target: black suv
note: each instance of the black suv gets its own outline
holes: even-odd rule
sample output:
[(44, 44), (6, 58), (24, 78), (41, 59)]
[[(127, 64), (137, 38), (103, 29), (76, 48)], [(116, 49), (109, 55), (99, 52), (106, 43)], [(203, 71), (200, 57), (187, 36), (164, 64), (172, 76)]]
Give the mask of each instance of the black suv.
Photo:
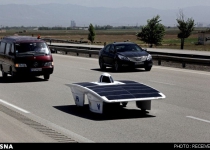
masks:
[(99, 65), (101, 70), (107, 69), (105, 68), (107, 67), (111, 67), (116, 71), (118, 71), (124, 67), (137, 68), (143, 68), (147, 71), (150, 71), (152, 67), (153, 63), (152, 60), (152, 56), (144, 49), (135, 43), (129, 42), (115, 42), (107, 45), (99, 51)]

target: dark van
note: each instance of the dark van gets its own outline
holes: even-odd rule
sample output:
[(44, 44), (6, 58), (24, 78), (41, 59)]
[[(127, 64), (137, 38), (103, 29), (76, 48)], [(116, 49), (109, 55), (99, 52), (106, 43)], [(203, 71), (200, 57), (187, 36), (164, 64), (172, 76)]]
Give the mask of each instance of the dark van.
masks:
[(53, 60), (53, 58), (50, 50), (47, 44), (44, 40), (35, 37), (29, 36), (9, 36), (2, 39), (1, 38), (0, 51), (0, 68), (2, 72), (2, 78), (6, 78), (8, 74), (14, 77), (23, 76), (42, 76), (43, 74), (44, 79), (47, 80), (50, 78), (50, 74), (52, 74), (54, 69)]

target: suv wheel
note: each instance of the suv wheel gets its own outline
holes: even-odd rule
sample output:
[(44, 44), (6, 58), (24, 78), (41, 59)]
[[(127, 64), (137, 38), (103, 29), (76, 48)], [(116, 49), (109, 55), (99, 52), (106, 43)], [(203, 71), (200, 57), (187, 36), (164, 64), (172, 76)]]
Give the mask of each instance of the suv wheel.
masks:
[(105, 67), (104, 63), (102, 59), (99, 59), (99, 65), (101, 70), (105, 70), (106, 69), (106, 65)]
[(121, 70), (121, 66), (119, 62), (116, 60), (114, 64), (114, 70), (117, 72)]
[(16, 78), (17, 76), (15, 72), (11, 70), (13, 69), (10, 67), (10, 76), (11, 74), (12, 78)]
[(11, 74), (12, 78), (16, 78), (17, 77), (16, 73), (12, 71)]

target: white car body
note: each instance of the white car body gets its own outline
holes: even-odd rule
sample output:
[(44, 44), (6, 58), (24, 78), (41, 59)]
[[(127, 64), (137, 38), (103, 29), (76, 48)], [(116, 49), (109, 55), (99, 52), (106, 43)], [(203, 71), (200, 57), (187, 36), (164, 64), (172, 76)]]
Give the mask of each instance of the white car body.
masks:
[[(102, 114), (103, 112), (103, 107), (105, 103), (118, 103), (136, 101), (136, 106), (141, 109), (144, 110), (151, 110), (151, 100), (154, 100), (166, 98), (166, 96), (162, 93), (147, 85), (133, 81), (124, 80), (120, 81), (114, 81), (110, 75), (106, 73), (103, 73), (100, 78), (98, 82), (85, 82), (68, 84), (68, 85), (71, 89), (72, 94), (76, 105), (79, 106), (84, 106), (85, 100), (85, 96), (86, 94), (89, 104), (89, 110), (93, 112)], [(105, 79), (105, 77), (109, 79), (108, 82), (103, 82), (103, 76)], [(142, 93), (142, 91), (149, 91), (152, 93)], [(130, 92), (133, 91), (133, 93)], [(138, 87), (143, 87), (141, 88)]]

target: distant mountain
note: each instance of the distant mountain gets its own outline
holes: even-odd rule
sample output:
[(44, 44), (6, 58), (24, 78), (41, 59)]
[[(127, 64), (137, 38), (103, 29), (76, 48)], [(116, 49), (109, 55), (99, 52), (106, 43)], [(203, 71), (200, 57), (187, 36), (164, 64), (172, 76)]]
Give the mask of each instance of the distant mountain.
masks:
[[(101, 25), (124, 26), (128, 26), (143, 25), (147, 24), (147, 20), (153, 18), (154, 16), (159, 15), (162, 23), (166, 26), (174, 26), (177, 24), (176, 20), (179, 14), (179, 10), (175, 9), (168, 10), (170, 9), (163, 10), (145, 7), (139, 8), (122, 7), (120, 8), (94, 7), (86, 7), (77, 5), (65, 4), (61, 4), (49, 3), (51, 4), (33, 5), (20, 5), (16, 4), (0, 5), (0, 25), (3, 26), (44, 26), (53, 27), (57, 26), (68, 27), (70, 26), (72, 20), (76, 22), (76, 26), (87, 26), (91, 23), (94, 25)], [(197, 6), (195, 7), (190, 7), (182, 9), (184, 14), (186, 18), (193, 18), (196, 24), (201, 23), (204, 25), (209, 25), (210, 23), (209, 17), (210, 11), (210, 6)]]

